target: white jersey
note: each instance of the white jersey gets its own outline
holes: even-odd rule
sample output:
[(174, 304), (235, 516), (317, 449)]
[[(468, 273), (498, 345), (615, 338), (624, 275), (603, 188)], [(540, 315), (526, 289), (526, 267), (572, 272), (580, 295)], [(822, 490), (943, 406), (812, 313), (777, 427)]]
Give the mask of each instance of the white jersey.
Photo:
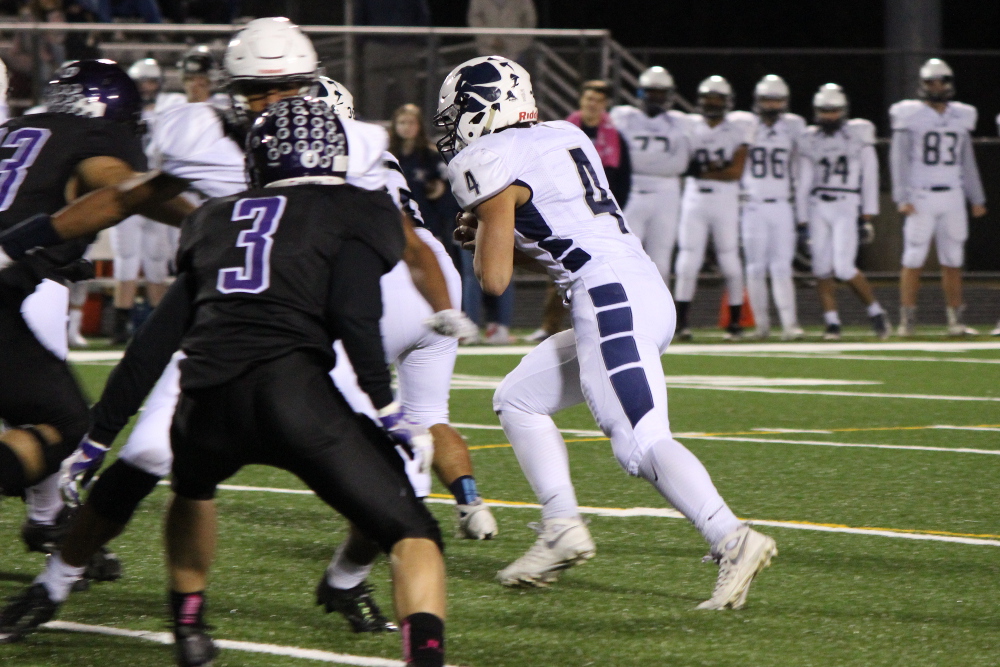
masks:
[(620, 210), (612, 195), (598, 154), (592, 142), (577, 126), (565, 121), (550, 121), (527, 128), (512, 128), (482, 137), (459, 153), (448, 166), (448, 175), (453, 192), (461, 207), (468, 211), (515, 183), (530, 188), (531, 199), (515, 211), (515, 247), (545, 266), (549, 274), (562, 289), (568, 288), (577, 277), (611, 260), (650, 262), (637, 238), (630, 233)]
[(386, 169), (387, 188), (391, 197), (398, 208), (409, 215), (418, 227), (426, 227), (418, 205), (412, 198), (412, 193), (397, 159), (386, 150), (382, 155), (383, 164)]
[[(750, 144), (753, 139), (753, 115), (746, 112), (729, 112), (721, 122), (714, 127), (710, 126), (704, 117), (698, 114), (688, 114), (688, 128), (693, 160), (704, 166), (711, 164), (727, 164), (732, 162), (734, 154), (740, 146)], [(712, 180), (712, 185), (721, 185), (725, 186), (725, 182)], [(695, 179), (689, 178), (687, 188), (694, 185)]]
[(667, 177), (676, 177), (685, 172), (691, 157), (690, 144), (687, 135), (687, 114), (673, 110), (665, 111), (652, 118), (634, 106), (624, 105), (615, 107), (610, 112), (611, 120), (628, 144), (632, 169), (633, 189), (655, 187), (657, 180)]
[(873, 215), (879, 213), (878, 190), (879, 179), (877, 158), (874, 147), (875, 129), (871, 122), (863, 119), (851, 119), (833, 134), (828, 134), (817, 126), (809, 126), (798, 144), (799, 166), (799, 195), (796, 200), (799, 221), (808, 220), (809, 195), (833, 197), (845, 194), (856, 194), (860, 196), (862, 213)]
[(943, 113), (939, 113), (928, 104), (919, 100), (905, 100), (892, 105), (889, 110), (893, 134), (893, 143), (890, 162), (893, 179), (893, 198), (899, 203), (911, 203), (916, 190), (930, 190), (945, 191), (949, 189), (964, 190), (969, 200), (975, 204), (985, 203), (985, 199), (971, 146), (971, 134), (978, 120), (976, 107), (959, 102), (948, 102)]
[(791, 113), (782, 113), (774, 124), (769, 126), (757, 117), (752, 115), (753, 138), (747, 157), (741, 183), (743, 191), (751, 201), (764, 201), (768, 200), (789, 201), (792, 195), (792, 168), (795, 163), (794, 156), (800, 138), (806, 129), (806, 122), (802, 117)]

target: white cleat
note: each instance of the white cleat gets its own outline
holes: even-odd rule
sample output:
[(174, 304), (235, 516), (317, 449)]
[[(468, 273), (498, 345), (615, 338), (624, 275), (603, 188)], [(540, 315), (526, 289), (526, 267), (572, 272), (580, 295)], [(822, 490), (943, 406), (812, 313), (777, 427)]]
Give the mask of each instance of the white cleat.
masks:
[(90, 342), (78, 332), (72, 332), (68, 334), (68, 345), (72, 348), (87, 348)]
[(1000, 336), (1000, 322), (998, 322), (997, 327), (992, 330), (990, 335), (993, 336)]
[(784, 330), (781, 336), (781, 341), (790, 341), (803, 340), (805, 333), (801, 327), (797, 325)]
[(481, 497), (468, 504), (456, 504), (456, 510), (458, 515), (459, 529), (456, 536), (461, 538), (477, 540), (490, 540), (498, 534), (498, 525), (489, 508)]
[(947, 334), (950, 337), (976, 336), (980, 333), (977, 330), (960, 322), (956, 322), (948, 325)]
[(582, 518), (558, 518), (527, 524), (538, 533), (538, 538), (526, 554), (498, 573), (497, 578), (502, 585), (510, 587), (546, 587), (557, 579), (561, 571), (588, 560), (596, 554), (596, 547)]
[(713, 548), (713, 554), (706, 558), (719, 562), (719, 573), (716, 585), (711, 598), (696, 607), (701, 610), (739, 609), (744, 606), (750, 586), (757, 574), (769, 565), (772, 558), (778, 554), (775, 540), (752, 529), (745, 523)]

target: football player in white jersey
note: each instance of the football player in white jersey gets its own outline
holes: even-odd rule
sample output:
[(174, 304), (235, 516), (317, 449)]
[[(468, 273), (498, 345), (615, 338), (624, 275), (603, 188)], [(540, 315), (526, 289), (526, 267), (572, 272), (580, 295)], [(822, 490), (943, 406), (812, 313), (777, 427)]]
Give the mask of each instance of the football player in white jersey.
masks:
[(841, 324), (836, 304), (836, 280), (847, 283), (865, 305), (874, 331), (881, 340), (889, 336), (888, 320), (867, 279), (855, 266), (859, 240), (859, 216), (866, 224), (878, 211), (878, 162), (874, 147), (875, 129), (871, 121), (848, 118), (848, 99), (838, 84), (824, 84), (813, 98), (815, 124), (807, 128), (799, 143), (799, 185), (796, 200), (797, 216), (800, 224), (808, 224), (811, 240), (813, 273), (816, 277), (826, 327), (824, 340), (840, 340)]
[(508, 287), (516, 256), (547, 272), (569, 301), (573, 328), (548, 338), (530, 352), (503, 381), (494, 395), (494, 408), (524, 472), (543, 506), (538, 538), (527, 553), (497, 575), (506, 586), (544, 586), (556, 579), (560, 571), (593, 557), (596, 548), (579, 513), (570, 476), (566, 446), (550, 415), (585, 401), (603, 431), (610, 437), (616, 459), (627, 472), (647, 480), (703, 534), (720, 566), (719, 579), (711, 599), (698, 606), (704, 609), (741, 608), (752, 580), (777, 551), (773, 540), (742, 524), (725, 504), (700, 461), (671, 435), (667, 409), (667, 395), (660, 357), (671, 341), (675, 322), (669, 291), (609, 193), (607, 180), (594, 145), (578, 127), (566, 121), (539, 122), (528, 73), (519, 65), (498, 55), (472, 59), (454, 69), (442, 83), (435, 122), (447, 132), (437, 146), (449, 162), (448, 173), (455, 197), (467, 213), (456, 237), (475, 244), (475, 271), (485, 292), (499, 294)]
[(638, 80), (641, 109), (628, 105), (617, 106), (610, 111), (612, 122), (628, 143), (632, 169), (632, 183), (627, 204), (624, 211), (633, 233), (640, 239), (644, 249), (657, 266), (664, 281), (669, 281), (680, 210), (681, 175), (687, 168), (690, 158), (690, 148), (686, 132), (686, 114), (671, 109), (675, 91), (674, 80), (667, 70), (658, 65), (643, 71)]
[(890, 115), (893, 130), (890, 157), (894, 201), (905, 218), (903, 233), (904, 245), (900, 283), (901, 304), (899, 336), (912, 336), (915, 332), (917, 298), (921, 272), (933, 238), (942, 270), (942, 287), (946, 302), (949, 336), (959, 336), (977, 333), (963, 323), (962, 270), (965, 242), (968, 236), (967, 200), (971, 207), (971, 215), (977, 218), (986, 215), (985, 197), (971, 142), (970, 132), (975, 130), (978, 112), (973, 106), (952, 100), (954, 93), (952, 69), (943, 61), (933, 57), (920, 68), (920, 100), (904, 100), (891, 106)]
[(730, 84), (722, 76), (711, 76), (698, 85), (699, 114), (689, 116), (689, 138), (692, 158), (688, 169), (681, 209), (674, 295), (676, 300), (678, 339), (690, 340), (692, 336), (688, 323), (688, 311), (697, 287), (698, 274), (704, 261), (708, 238), (711, 234), (719, 267), (725, 279), (730, 309), (730, 321), (726, 339), (739, 339), (743, 333), (740, 324), (744, 289), (742, 264), (739, 251), (739, 182), (743, 174), (749, 145), (753, 139), (753, 128), (746, 115), (732, 112), (733, 94)]
[(767, 278), (770, 273), (772, 293), (782, 327), (782, 340), (800, 339), (804, 333), (798, 323), (792, 270), (796, 241), (795, 214), (793, 208), (793, 172), (798, 141), (807, 126), (803, 117), (788, 112), (789, 88), (781, 77), (771, 74), (764, 77), (755, 85), (754, 96), (753, 137), (742, 179), (741, 231), (746, 263), (746, 285), (756, 325), (755, 337), (764, 339), (770, 335), (770, 323)]

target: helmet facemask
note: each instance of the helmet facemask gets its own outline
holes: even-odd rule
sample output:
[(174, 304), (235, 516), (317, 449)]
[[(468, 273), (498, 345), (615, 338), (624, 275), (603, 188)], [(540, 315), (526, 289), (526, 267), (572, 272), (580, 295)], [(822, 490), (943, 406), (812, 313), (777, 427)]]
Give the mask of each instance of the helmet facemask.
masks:
[(784, 97), (761, 97), (755, 98), (753, 110), (762, 120), (769, 124), (776, 122), (782, 114), (788, 112), (788, 98)]
[[(847, 111), (845, 107), (816, 107), (814, 119), (817, 125), (827, 134), (833, 134), (839, 130), (844, 124), (847, 118)], [(837, 117), (832, 117), (835, 112)]]
[(922, 79), (920, 83), (919, 96), (926, 101), (938, 103), (944, 103), (950, 101), (954, 96), (954, 90), (953, 77), (949, 76), (943, 76), (938, 78)]
[(709, 119), (715, 120), (723, 118), (730, 109), (730, 103), (728, 97), (719, 93), (710, 93), (699, 96), (699, 110), (702, 116)]
[(639, 96), (642, 102), (643, 111), (650, 117), (654, 117), (672, 107), (674, 102), (675, 92), (674, 88), (644, 88), (639, 91)]

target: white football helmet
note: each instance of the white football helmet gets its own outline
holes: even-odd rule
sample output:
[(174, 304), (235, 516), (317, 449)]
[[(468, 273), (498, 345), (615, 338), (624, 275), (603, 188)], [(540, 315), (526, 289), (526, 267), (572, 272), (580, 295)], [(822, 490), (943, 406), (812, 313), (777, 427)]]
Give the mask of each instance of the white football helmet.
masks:
[[(831, 132), (837, 130), (848, 118), (848, 99), (841, 85), (829, 83), (820, 87), (813, 98), (814, 118), (815, 122), (825, 130)], [(840, 115), (836, 120), (819, 118), (818, 112), (833, 112), (840, 111)]]
[(638, 86), (640, 90), (655, 89), (675, 89), (675, 84), (672, 75), (664, 68), (660, 66), (653, 66), (642, 72), (638, 79)]
[[(734, 98), (732, 88), (728, 81), (721, 76), (713, 75), (701, 82), (697, 90), (700, 113), (707, 118), (720, 118), (734, 107)], [(719, 96), (724, 99), (720, 105), (713, 100), (708, 100), (709, 96)]]
[(0, 59), (0, 104), (6, 104), (9, 81), (9, 77), (7, 68), (4, 62)]
[[(754, 104), (753, 111), (759, 115), (773, 119), (787, 111), (790, 93), (787, 83), (779, 75), (769, 74), (762, 78), (756, 85), (754, 91)], [(759, 103), (763, 100), (783, 102), (782, 106), (769, 106), (765, 108)]]
[(320, 76), (317, 81), (316, 88), (312, 97), (324, 102), (339, 116), (354, 119), (355, 115), (354, 102), (353, 96), (344, 85), (329, 77)]
[(445, 79), (440, 90), (434, 124), (445, 129), (445, 135), (437, 144), (442, 156), (448, 160), (479, 137), (519, 123), (533, 123), (539, 120), (529, 73), (517, 63), (501, 56), (486, 56), (471, 59), (455, 68)]
[[(949, 100), (954, 96), (953, 72), (949, 65), (943, 60), (936, 58), (930, 58), (919, 70), (920, 83), (919, 94), (921, 98), (936, 102), (944, 102)], [(929, 89), (928, 83), (932, 81), (940, 81), (944, 86), (932, 93)]]
[(162, 81), (163, 77), (163, 73), (161, 68), (156, 60), (152, 58), (144, 58), (133, 63), (127, 72), (129, 77), (135, 81), (144, 80), (153, 80)]
[(305, 94), (316, 80), (318, 63), (317, 55), (310, 39), (289, 19), (282, 17), (269, 17), (252, 20), (231, 39), (225, 52), (224, 63), (234, 109), (246, 114), (248, 95), (264, 93), (276, 87), (290, 87), (300, 83), (300, 93)]

